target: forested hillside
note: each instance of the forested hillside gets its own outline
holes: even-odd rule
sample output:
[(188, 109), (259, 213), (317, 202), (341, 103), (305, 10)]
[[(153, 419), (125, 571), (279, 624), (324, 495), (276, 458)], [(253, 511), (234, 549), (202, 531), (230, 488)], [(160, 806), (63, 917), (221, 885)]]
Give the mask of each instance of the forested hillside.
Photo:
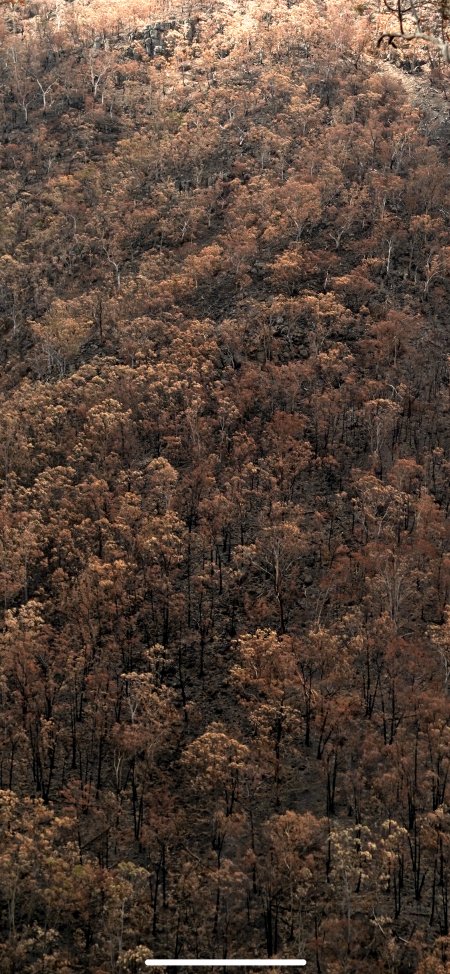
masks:
[[(309, 974), (447, 974), (450, 970), (450, 817), (449, 404), (448, 367), (450, 236), (448, 68), (435, 50), (378, 38), (391, 22), (367, 4), (306, 0), (219, 0), (213, 3), (39, 0), (2, 6), (0, 14), (0, 370), (1, 424), (0, 451), (0, 974), (139, 974), (147, 957), (305, 957)], [(433, 84), (443, 112), (429, 112), (385, 67), (389, 52), (400, 66), (421, 72), (422, 91)]]

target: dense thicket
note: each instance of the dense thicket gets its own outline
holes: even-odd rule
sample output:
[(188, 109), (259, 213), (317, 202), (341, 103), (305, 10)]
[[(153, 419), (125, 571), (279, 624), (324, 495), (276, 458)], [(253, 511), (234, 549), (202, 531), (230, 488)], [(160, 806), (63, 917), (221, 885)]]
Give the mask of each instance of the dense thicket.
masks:
[(450, 646), (448, 401), (449, 189), (445, 127), (412, 107), (404, 90), (373, 57), (374, 25), (362, 9), (280, 1), (134, 9), (76, 1), (4, 9), (0, 69), (2, 143), (0, 191), (1, 435), (0, 582), (2, 613), (0, 668), (0, 885), (2, 973), (141, 972), (145, 956), (305, 956), (315, 974), (442, 974), (449, 969), (450, 824), (448, 815)]

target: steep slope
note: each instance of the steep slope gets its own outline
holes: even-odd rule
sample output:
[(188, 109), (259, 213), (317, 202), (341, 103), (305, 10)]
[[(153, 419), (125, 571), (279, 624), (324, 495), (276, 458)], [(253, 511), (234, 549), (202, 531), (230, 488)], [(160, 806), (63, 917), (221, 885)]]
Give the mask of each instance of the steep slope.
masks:
[(310, 971), (442, 974), (448, 961), (450, 860), (446, 804), (448, 787), (449, 537), (448, 284), (449, 255), (447, 145), (429, 115), (436, 95), (414, 104), (426, 82), (405, 82), (374, 55), (373, 23), (346, 6), (285, 2), (136, 7), (75, 1), (70, 4), (35, 3), (5, 13), (1, 64), (2, 104), (0, 307), (2, 331), (0, 569), (1, 597), (0, 830), (1, 972), (139, 972), (146, 956), (307, 956)]

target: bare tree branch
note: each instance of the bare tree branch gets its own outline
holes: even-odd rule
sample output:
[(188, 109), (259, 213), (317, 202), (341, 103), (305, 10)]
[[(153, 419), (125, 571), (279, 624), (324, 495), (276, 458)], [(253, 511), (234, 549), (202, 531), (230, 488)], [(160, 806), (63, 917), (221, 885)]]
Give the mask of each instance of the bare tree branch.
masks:
[[(398, 24), (398, 30), (385, 30), (378, 39), (377, 45), (378, 49), (385, 40), (389, 46), (397, 48), (396, 39), (409, 43), (415, 41), (421, 41), (437, 50), (445, 64), (450, 64), (450, 38), (448, 34), (448, 25), (450, 21), (450, 9), (446, 2), (433, 1), (432, 3), (422, 4), (416, 0), (409, 0), (405, 3), (399, 0), (395, 4), (391, 4), (388, 0), (384, 0), (384, 5), (387, 11), (396, 17)], [(405, 26), (405, 20), (409, 26)]]

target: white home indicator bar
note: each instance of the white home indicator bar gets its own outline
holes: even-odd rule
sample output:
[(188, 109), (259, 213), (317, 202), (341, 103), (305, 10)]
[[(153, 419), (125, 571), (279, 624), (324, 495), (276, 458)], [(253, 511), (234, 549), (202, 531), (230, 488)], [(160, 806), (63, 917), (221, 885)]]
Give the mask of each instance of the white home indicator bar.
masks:
[(255, 959), (182, 959), (175, 960), (161, 959), (147, 959), (145, 962), (146, 966), (153, 967), (181, 967), (185, 966), (194, 967), (279, 967), (297, 967), (306, 965), (306, 960), (302, 959), (293, 959), (283, 960), (274, 958), (261, 960)]

